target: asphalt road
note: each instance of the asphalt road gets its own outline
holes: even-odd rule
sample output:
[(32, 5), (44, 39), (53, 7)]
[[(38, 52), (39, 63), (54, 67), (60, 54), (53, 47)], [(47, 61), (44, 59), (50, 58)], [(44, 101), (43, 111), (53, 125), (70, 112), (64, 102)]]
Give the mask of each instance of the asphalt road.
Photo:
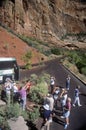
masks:
[[(82, 86), (80, 88), (80, 92), (81, 90), (82, 95), (80, 95), (80, 99), (82, 106), (80, 107), (72, 107), (70, 118), (70, 124), (68, 128), (66, 129), (69, 130), (86, 130), (86, 85), (78, 79), (76, 77), (60, 64), (58, 60), (56, 59), (57, 60), (50, 61), (46, 63), (44, 67), (39, 67), (37, 68), (26, 72), (26, 71), (21, 72), (20, 75), (20, 80), (25, 77), (29, 77), (32, 73), (39, 75), (43, 72), (48, 73), (52, 76), (55, 76), (56, 80), (56, 84), (57, 84), (62, 87), (65, 87), (66, 82), (66, 78), (68, 74), (70, 75), (71, 79), (71, 85), (70, 89), (68, 93), (68, 96), (71, 97), (73, 103), (74, 99), (74, 90), (77, 85), (78, 85)], [(64, 128), (64, 124), (65, 120), (60, 118), (61, 112), (59, 108), (58, 108), (56, 117), (51, 125), (50, 130), (63, 130)]]

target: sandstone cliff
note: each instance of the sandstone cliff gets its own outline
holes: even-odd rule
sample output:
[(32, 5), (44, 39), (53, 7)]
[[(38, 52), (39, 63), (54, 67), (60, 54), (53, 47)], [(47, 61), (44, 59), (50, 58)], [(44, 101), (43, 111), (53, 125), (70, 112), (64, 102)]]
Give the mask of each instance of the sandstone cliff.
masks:
[(30, 37), (35, 37), (40, 40), (45, 41), (56, 43), (58, 39), (62, 37), (64, 35), (70, 33), (74, 34), (82, 32), (85, 33), (86, 31), (86, 4), (85, 0), (0, 0), (0, 22), (5, 24), (7, 26), (14, 30), (15, 30), (16, 33), (28, 35)]

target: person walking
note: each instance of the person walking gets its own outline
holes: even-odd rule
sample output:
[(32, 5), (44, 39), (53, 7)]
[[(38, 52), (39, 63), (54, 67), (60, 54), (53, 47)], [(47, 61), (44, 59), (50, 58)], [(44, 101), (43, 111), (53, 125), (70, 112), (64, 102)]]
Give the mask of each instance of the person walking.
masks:
[(66, 89), (69, 90), (70, 88), (70, 81), (71, 79), (69, 74), (66, 79)]
[(80, 97), (79, 99), (80, 91), (79, 92), (80, 87), (79, 84), (75, 89), (74, 92), (74, 101), (73, 105), (75, 108), (75, 105), (82, 106), (80, 103)]

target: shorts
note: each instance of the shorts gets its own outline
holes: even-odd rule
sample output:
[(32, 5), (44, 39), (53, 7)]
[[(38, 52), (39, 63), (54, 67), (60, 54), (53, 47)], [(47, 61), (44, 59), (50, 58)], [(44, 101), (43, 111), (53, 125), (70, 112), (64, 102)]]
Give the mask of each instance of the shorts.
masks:
[(64, 113), (64, 117), (67, 118), (70, 116), (70, 111), (68, 111)]

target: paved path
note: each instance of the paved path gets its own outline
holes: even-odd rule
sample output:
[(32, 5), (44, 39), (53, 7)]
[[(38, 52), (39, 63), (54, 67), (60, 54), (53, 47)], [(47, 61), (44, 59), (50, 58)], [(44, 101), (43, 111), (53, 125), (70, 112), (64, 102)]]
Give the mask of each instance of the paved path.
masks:
[[(68, 130), (86, 130), (86, 86), (79, 80), (67, 70), (57, 61), (59, 60), (54, 60), (52, 61), (51, 61), (45, 64), (45, 67), (37, 68), (39, 69), (29, 70), (31, 71), (21, 73), (21, 75), (25, 76), (25, 77), (29, 76), (33, 73), (38, 75), (43, 72), (51, 74), (53, 76), (55, 76), (56, 80), (56, 84), (60, 85), (61, 87), (65, 87), (65, 81), (68, 74), (71, 76), (71, 87), (68, 94), (72, 99), (72, 103), (74, 99), (74, 88), (78, 85), (80, 85), (81, 86), (80, 91), (84, 94), (80, 96), (82, 106), (80, 107), (72, 107), (72, 109), (70, 117), (70, 124)], [(57, 116), (55, 120), (53, 122), (51, 126), (50, 130), (62, 130), (65, 128), (63, 127), (64, 119), (61, 119), (60, 116), (60, 112), (58, 109), (57, 114)]]

